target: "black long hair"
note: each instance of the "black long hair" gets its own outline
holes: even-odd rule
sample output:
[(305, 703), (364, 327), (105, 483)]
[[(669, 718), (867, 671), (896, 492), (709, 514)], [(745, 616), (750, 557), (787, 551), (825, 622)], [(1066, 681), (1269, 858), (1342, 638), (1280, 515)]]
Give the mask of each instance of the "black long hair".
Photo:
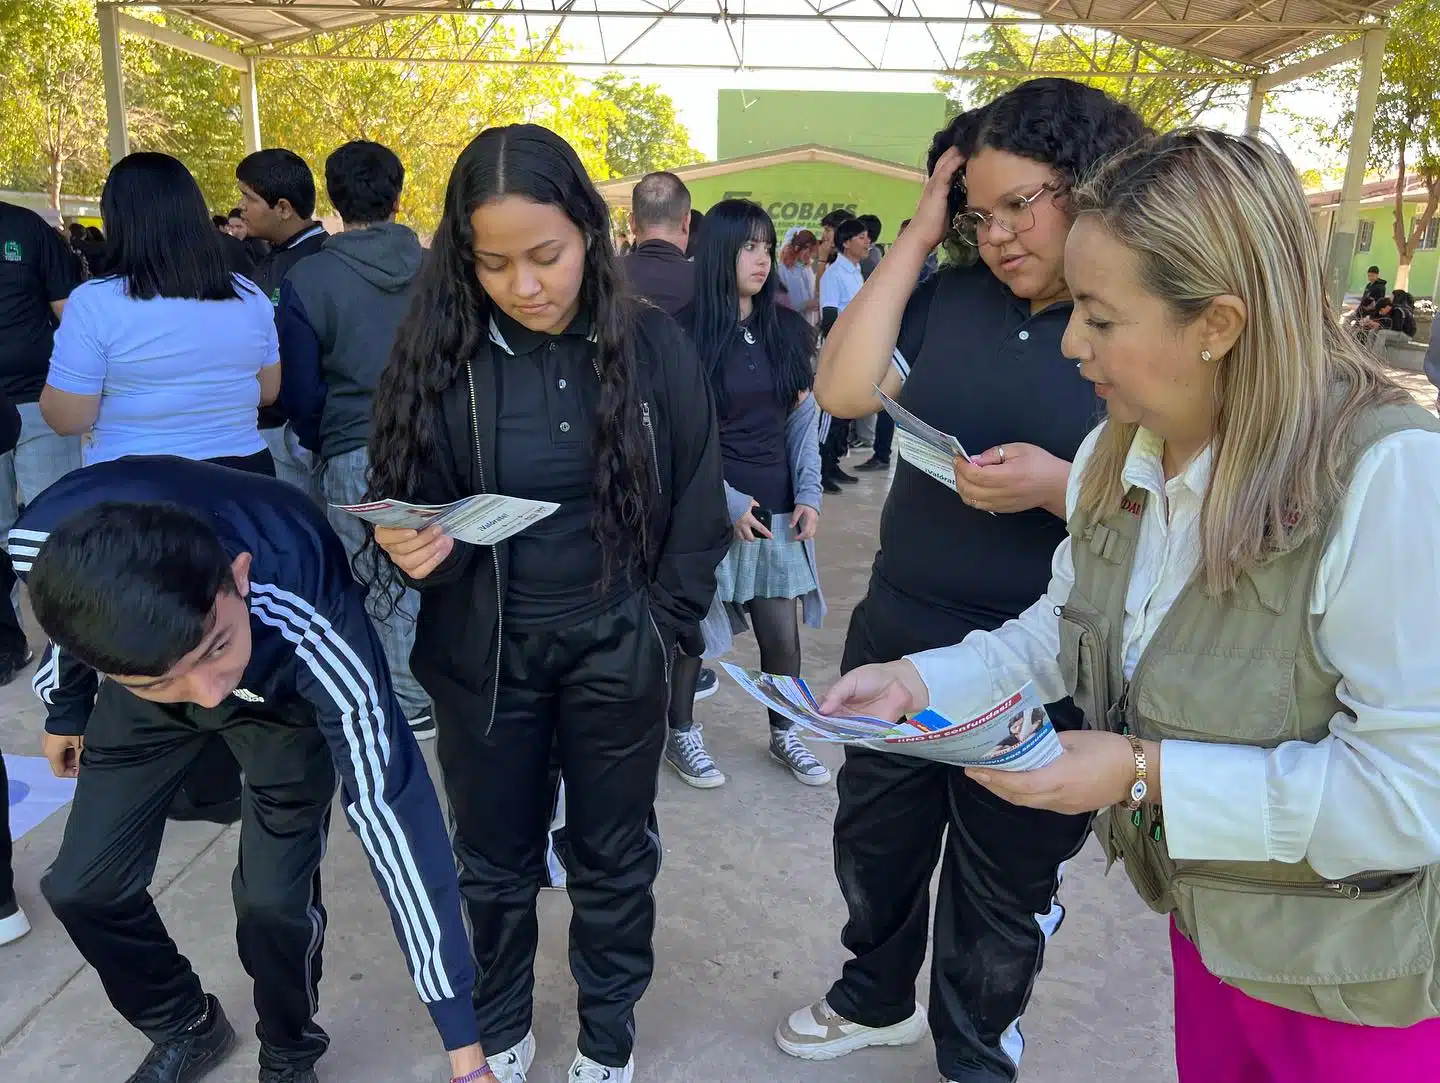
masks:
[(107, 274), (125, 279), (127, 296), (140, 301), (157, 297), (205, 300), (230, 300), (240, 298), (236, 281), (227, 267), (223, 243), (211, 220), (203, 195), (190, 172), (179, 160), (159, 152), (139, 152), (126, 155), (110, 170), (100, 198), (107, 245), (105, 262)]
[(689, 321), (692, 338), (717, 400), (723, 409), (726, 399), (722, 362), (726, 349), (741, 332), (736, 266), (738, 253), (748, 241), (766, 244), (772, 256), (771, 271), (759, 293), (754, 296), (750, 325), (771, 363), (776, 397), (787, 409), (793, 407), (799, 394), (813, 386), (812, 359), (816, 349), (816, 332), (799, 314), (777, 303), (778, 280), (774, 265), (776, 233), (772, 219), (759, 204), (743, 199), (729, 199), (716, 204), (706, 214), (695, 257), (696, 290)]
[(603, 551), (603, 580), (608, 583), (623, 553), (635, 551), (643, 563), (651, 554), (648, 519), (652, 498), (649, 480), (649, 450), (643, 428), (634, 341), (635, 302), (628, 296), (610, 241), (609, 212), (572, 147), (556, 133), (537, 125), (521, 124), (483, 130), (461, 151), (447, 185), (442, 216), (415, 286), (409, 311), (397, 334), (389, 362), (378, 383), (370, 451), (369, 493), (405, 499), (417, 491), (423, 467), (433, 453), (433, 433), (443, 392), (464, 377), (465, 366), (485, 349), (492, 303), (477, 279), (471, 213), (485, 203), (509, 194), (559, 208), (579, 229), (587, 242), (579, 307), (590, 316), (595, 335), (601, 387), (593, 452), (596, 514), (591, 528)]

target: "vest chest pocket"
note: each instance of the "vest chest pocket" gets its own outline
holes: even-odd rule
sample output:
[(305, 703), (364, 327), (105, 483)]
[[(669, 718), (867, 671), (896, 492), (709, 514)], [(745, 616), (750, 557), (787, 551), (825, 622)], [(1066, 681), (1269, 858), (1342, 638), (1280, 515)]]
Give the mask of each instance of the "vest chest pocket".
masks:
[(1104, 728), (1107, 714), (1114, 699), (1110, 687), (1108, 662), (1106, 656), (1106, 628), (1108, 623), (1104, 617), (1077, 606), (1068, 604), (1059, 611), (1060, 633), (1059, 664), (1068, 694), (1082, 711), (1088, 728)]
[(1132, 683), (1133, 704), (1147, 738), (1181, 738), (1263, 746), (1272, 746), (1288, 739), (1303, 738), (1292, 715), (1295, 658), (1292, 651), (1217, 650), (1198, 652), (1173, 652), (1142, 661), (1138, 680)]

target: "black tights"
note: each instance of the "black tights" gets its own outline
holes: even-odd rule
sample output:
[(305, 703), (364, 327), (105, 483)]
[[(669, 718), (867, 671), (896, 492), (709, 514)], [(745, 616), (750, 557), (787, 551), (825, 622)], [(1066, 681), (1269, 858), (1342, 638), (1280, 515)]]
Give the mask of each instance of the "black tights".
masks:
[[(797, 600), (790, 598), (756, 598), (744, 604), (760, 650), (760, 667), (766, 673), (795, 676), (800, 674), (801, 654)], [(672, 666), (672, 691), (668, 716), (671, 729), (686, 730), (693, 726), (694, 695), (702, 659), (681, 654)], [(788, 729), (793, 723), (774, 711), (769, 711), (770, 726), (775, 729)]]

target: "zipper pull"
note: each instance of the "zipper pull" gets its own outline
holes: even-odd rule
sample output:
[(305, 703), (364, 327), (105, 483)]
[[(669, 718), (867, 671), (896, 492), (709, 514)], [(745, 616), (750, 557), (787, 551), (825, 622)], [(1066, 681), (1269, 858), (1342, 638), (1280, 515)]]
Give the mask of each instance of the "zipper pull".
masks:
[(647, 426), (651, 425), (650, 412), (648, 401), (642, 401), (641, 405), (642, 409), (642, 415), (643, 423)]
[(1132, 825), (1138, 829), (1142, 826), (1143, 813), (1143, 809), (1138, 808), (1132, 811), (1131, 818)]
[(1163, 841), (1164, 836), (1163, 821), (1163, 815), (1160, 806), (1157, 805), (1153, 807), (1153, 820), (1150, 835), (1153, 841), (1158, 843)]
[(1360, 898), (1362, 893), (1360, 887), (1352, 883), (1338, 881), (1336, 882), (1330, 882), (1325, 885), (1327, 889), (1334, 891), (1348, 899), (1355, 900)]

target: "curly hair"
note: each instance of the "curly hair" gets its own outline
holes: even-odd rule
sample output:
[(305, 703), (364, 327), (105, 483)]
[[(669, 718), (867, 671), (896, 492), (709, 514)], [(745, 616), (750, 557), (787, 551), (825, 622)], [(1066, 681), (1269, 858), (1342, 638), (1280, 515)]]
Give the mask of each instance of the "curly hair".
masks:
[(973, 151), (985, 148), (1001, 150), (1051, 166), (1060, 174), (1066, 189), (1071, 187), (1104, 162), (1150, 134), (1142, 118), (1128, 106), (1097, 89), (1065, 78), (1037, 78), (1018, 85), (983, 108), (973, 140)]
[(538, 125), (522, 124), (484, 130), (462, 150), (448, 181), (442, 217), (415, 287), (413, 299), (376, 390), (374, 426), (370, 442), (369, 494), (408, 500), (418, 489), (421, 473), (435, 446), (431, 434), (440, 421), (440, 399), (445, 390), (464, 377), (467, 364), (485, 348), (492, 303), (477, 279), (470, 215), (482, 204), (511, 194), (561, 209), (583, 234), (587, 243), (579, 305), (592, 317), (601, 382), (593, 447), (595, 514), (591, 529), (603, 553), (602, 588), (618, 570), (625, 553), (633, 552), (642, 563), (649, 560), (651, 546), (648, 525), (652, 499), (634, 340), (637, 305), (628, 292), (611, 244), (608, 211), (572, 147), (562, 137)]

